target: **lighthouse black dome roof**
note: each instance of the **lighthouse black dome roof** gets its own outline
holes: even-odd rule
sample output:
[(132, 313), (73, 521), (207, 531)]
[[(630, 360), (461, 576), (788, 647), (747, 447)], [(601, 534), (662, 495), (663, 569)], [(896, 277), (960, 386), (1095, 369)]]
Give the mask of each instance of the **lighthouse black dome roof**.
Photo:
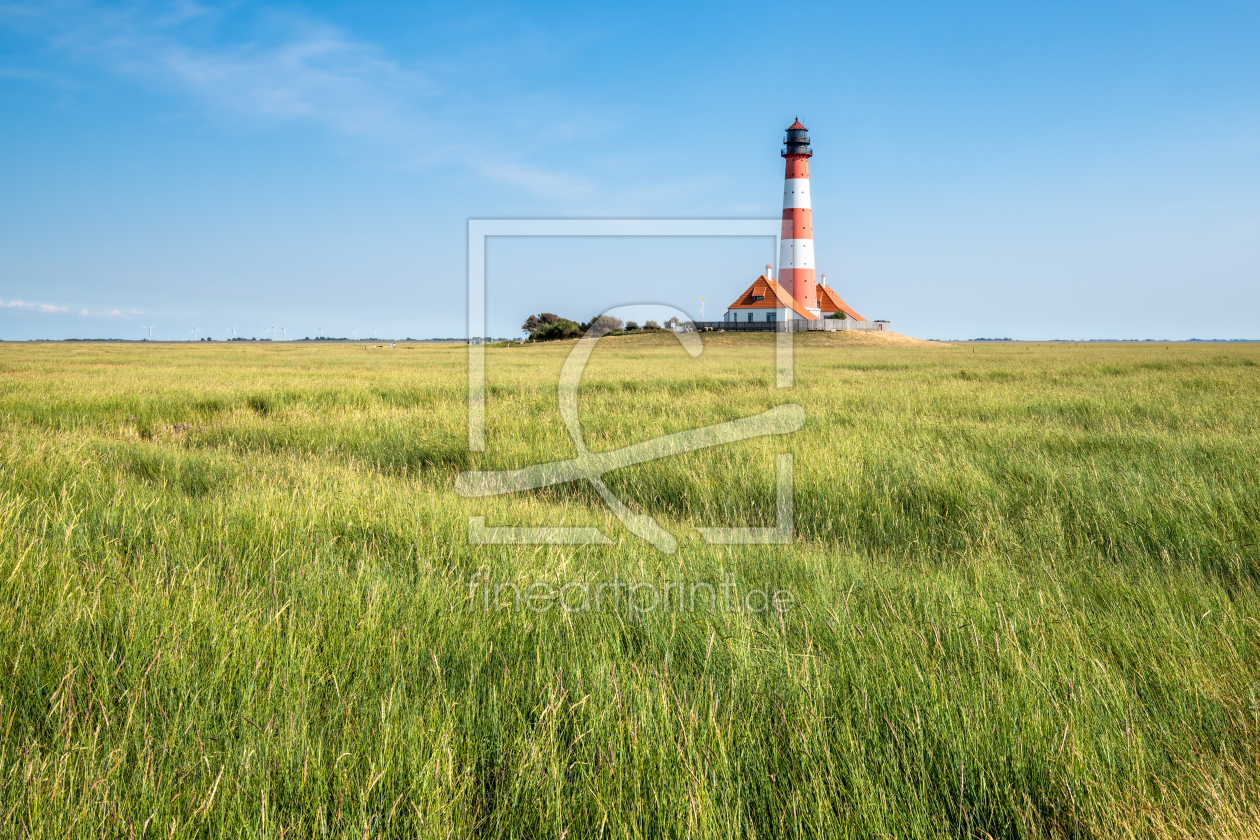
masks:
[(810, 140), (807, 129), (797, 118), (786, 131), (782, 156), (797, 155), (812, 156), (812, 150), (809, 146)]

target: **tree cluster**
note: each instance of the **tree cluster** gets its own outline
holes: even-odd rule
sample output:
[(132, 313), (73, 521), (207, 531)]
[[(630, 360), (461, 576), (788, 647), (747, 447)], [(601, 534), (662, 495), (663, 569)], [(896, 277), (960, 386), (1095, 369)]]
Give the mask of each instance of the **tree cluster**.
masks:
[(605, 335), (622, 331), (625, 326), (620, 319), (606, 315), (596, 316), (586, 322), (579, 322), (561, 317), (553, 313), (545, 312), (529, 316), (522, 325), (522, 330), (527, 333), (529, 341), (545, 341), (579, 337), (595, 328), (595, 335)]
[[(641, 325), (633, 321), (624, 323), (619, 319), (609, 315), (598, 315), (583, 323), (562, 317), (554, 313), (543, 312), (530, 315), (521, 326), (522, 331), (528, 334), (528, 341), (547, 341), (580, 337), (595, 328), (594, 335), (600, 336), (631, 331), (664, 329), (655, 321), (650, 319)], [(671, 318), (666, 324), (666, 328), (671, 327), (678, 322), (676, 318)]]

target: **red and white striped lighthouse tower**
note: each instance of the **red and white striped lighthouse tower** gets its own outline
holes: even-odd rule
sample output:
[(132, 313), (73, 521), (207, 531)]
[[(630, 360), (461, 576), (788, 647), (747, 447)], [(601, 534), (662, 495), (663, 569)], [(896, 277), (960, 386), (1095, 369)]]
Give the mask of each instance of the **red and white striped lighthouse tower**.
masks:
[[(787, 129), (782, 153), (786, 164), (778, 281), (771, 276), (771, 267), (728, 306), (723, 320), (729, 323), (751, 324), (757, 322), (769, 324), (781, 319), (810, 321), (834, 317), (847, 323), (841, 324), (819, 324), (815, 326), (849, 329), (867, 329), (872, 325), (843, 301), (832, 287), (815, 282), (816, 266), (813, 245), (811, 204), (808, 165), (812, 152), (807, 129), (797, 120)], [(879, 330), (889, 329), (888, 322), (874, 322)]]
[(817, 317), (820, 313), (815, 278), (815, 261), (813, 245), (808, 163), (812, 153), (807, 129), (797, 120), (787, 129), (782, 154), (786, 162), (778, 283), (804, 308)]

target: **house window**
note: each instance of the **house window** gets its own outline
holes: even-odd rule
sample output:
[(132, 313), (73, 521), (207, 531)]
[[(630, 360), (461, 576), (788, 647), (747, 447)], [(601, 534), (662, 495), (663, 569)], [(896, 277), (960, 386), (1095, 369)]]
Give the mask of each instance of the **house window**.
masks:
[(774, 322), (776, 319), (775, 313), (771, 312), (766, 314), (766, 322)]
[(747, 318), (747, 322), (752, 322), (754, 318), (754, 314), (751, 312), (749, 312)]

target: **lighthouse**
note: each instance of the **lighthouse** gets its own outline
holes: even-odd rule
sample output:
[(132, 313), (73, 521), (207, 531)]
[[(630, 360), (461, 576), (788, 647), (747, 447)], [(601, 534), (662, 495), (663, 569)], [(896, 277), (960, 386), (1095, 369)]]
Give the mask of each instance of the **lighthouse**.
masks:
[(812, 156), (808, 131), (797, 119), (787, 130), (781, 155), (786, 161), (779, 263), (779, 282), (801, 307), (816, 317), (820, 314), (815, 278), (815, 263), (812, 230), (809, 172), (809, 160)]
[(869, 329), (876, 328), (846, 304), (829, 285), (816, 283), (808, 163), (812, 155), (808, 130), (797, 120), (787, 129), (781, 156), (786, 160), (779, 261), (779, 278), (775, 280), (771, 266), (728, 307), (723, 319), (726, 325), (741, 324), (740, 329), (754, 329), (754, 323), (769, 328), (779, 320), (817, 322), (828, 321), (808, 329)]

